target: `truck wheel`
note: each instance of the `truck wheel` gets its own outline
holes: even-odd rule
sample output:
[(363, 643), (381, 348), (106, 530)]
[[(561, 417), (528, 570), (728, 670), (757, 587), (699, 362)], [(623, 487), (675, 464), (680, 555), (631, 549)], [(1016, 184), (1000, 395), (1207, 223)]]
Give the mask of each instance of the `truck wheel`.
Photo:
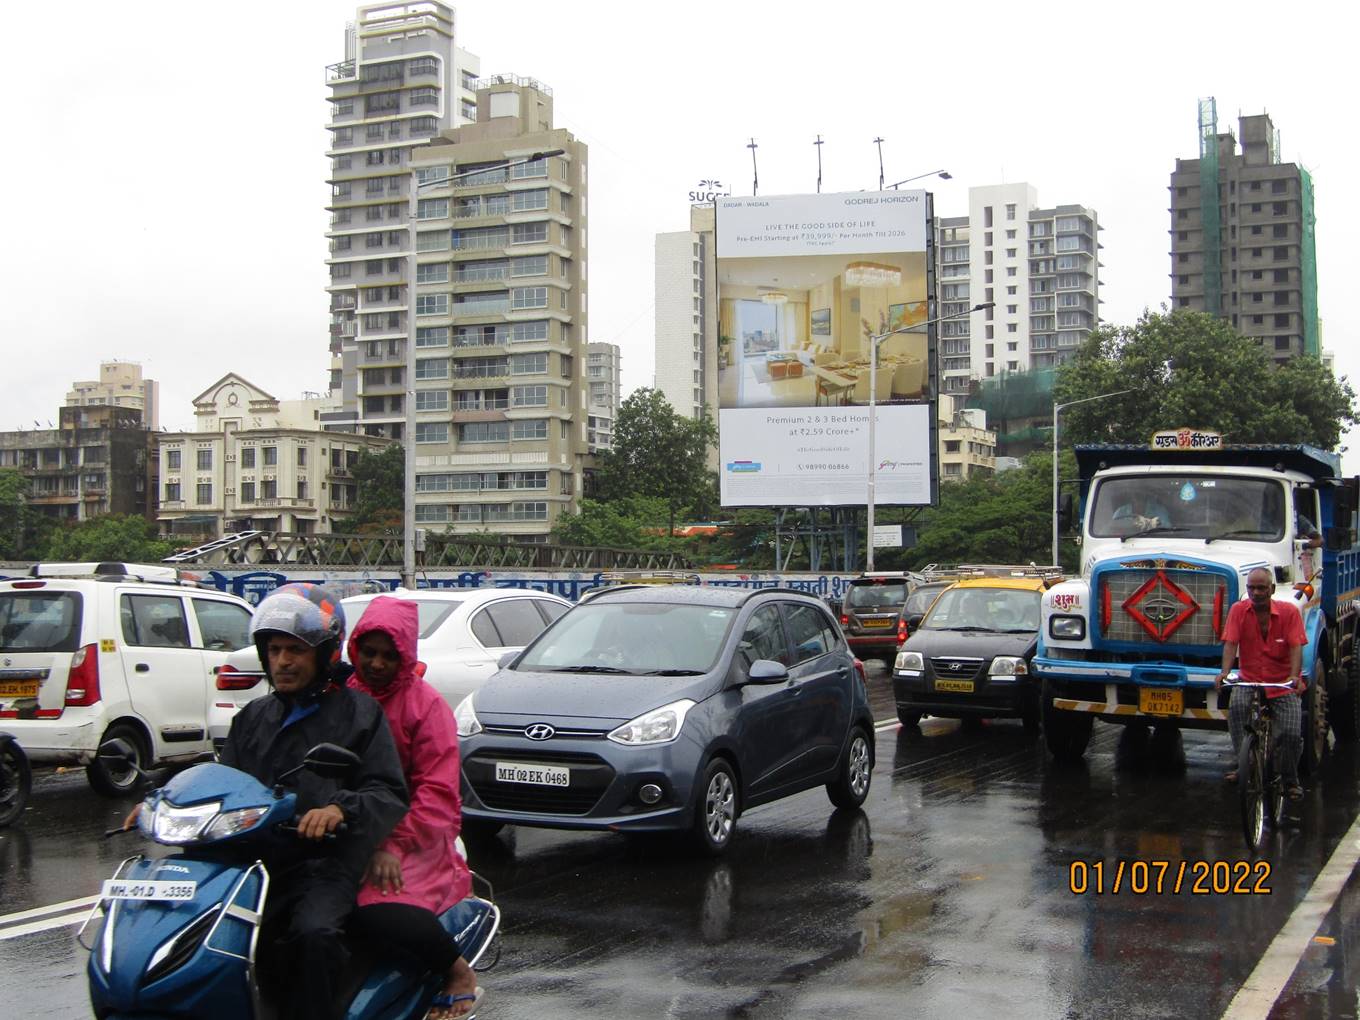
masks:
[(1091, 735), (1094, 720), (1092, 715), (1055, 709), (1050, 685), (1044, 681), (1041, 703), (1045, 739), (1050, 753), (1059, 761), (1072, 762), (1080, 760), (1083, 756)]
[(1300, 763), (1300, 771), (1303, 776), (1312, 776), (1319, 770), (1327, 750), (1327, 701), (1325, 689), (1319, 680), (1319, 670), (1315, 661), (1314, 670), (1308, 678), (1308, 688), (1305, 692), (1302, 723), (1303, 751)]
[[(1343, 694), (1328, 698), (1328, 710), (1327, 714), (1331, 727), (1339, 741), (1354, 742), (1360, 735), (1360, 656), (1356, 656), (1359, 650), (1353, 643), (1350, 663), (1347, 669), (1347, 688)], [(1352, 642), (1360, 642), (1360, 635), (1356, 636)]]

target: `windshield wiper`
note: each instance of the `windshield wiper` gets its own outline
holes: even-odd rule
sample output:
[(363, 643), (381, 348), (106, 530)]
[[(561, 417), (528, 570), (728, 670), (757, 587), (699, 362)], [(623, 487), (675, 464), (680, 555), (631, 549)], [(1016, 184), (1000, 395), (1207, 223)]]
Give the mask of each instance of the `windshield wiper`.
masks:
[(633, 671), (608, 665), (589, 664), (557, 667), (547, 670), (551, 672), (590, 673), (627, 674)]
[(1263, 529), (1234, 529), (1232, 530), (1224, 531), (1208, 537), (1204, 540), (1206, 545), (1220, 539), (1224, 539), (1237, 536), (1256, 535), (1270, 535), (1274, 532)]
[(1001, 629), (995, 632), (1008, 634), (1015, 633), (1037, 633), (1039, 627), (1025, 627)]
[(670, 669), (657, 669), (644, 671), (642, 675), (663, 676), (694, 676), (703, 675), (705, 671), (690, 669), (668, 668)]
[(928, 630), (935, 630), (965, 632), (990, 632), (991, 628), (979, 626), (968, 625), (966, 626), (934, 626), (921, 628)]
[(1155, 526), (1144, 530), (1126, 535), (1121, 538), (1121, 544), (1132, 538), (1156, 534), (1162, 534), (1188, 531), (1189, 529), (1185, 527), (1175, 526)]

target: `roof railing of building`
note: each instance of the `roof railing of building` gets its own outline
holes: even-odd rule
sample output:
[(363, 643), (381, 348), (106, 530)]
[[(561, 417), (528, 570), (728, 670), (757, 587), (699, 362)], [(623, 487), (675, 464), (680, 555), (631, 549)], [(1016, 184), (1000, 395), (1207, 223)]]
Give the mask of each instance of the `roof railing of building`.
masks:
[(960, 580), (990, 577), (1032, 577), (1046, 580), (1063, 578), (1064, 572), (1060, 566), (1031, 564), (962, 564), (952, 567), (946, 567), (935, 564), (928, 564), (917, 572), (927, 581), (950, 580)]
[(356, 61), (348, 60), (326, 66), (326, 82), (334, 82), (356, 78)]
[(476, 82), (476, 87), (480, 89), (488, 86), (509, 84), (534, 89), (549, 97), (553, 95), (552, 89), (534, 78), (502, 73), (502, 74), (480, 75)]

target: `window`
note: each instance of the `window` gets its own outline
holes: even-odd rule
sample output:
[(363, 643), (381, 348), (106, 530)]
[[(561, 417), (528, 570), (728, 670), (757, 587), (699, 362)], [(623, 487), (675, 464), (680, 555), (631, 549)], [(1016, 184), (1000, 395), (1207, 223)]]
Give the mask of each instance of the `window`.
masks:
[(277, 448), (272, 446), (262, 447), (263, 463), (264, 467), (274, 467), (277, 463)]
[(789, 667), (790, 661), (782, 624), (777, 606), (772, 604), (758, 608), (749, 619), (738, 646), (743, 666), (749, 671), (751, 664), (758, 660), (772, 660)]
[(1006, 204), (1006, 219), (1009, 221), (1014, 221), (1016, 214), (1016, 204)]
[(417, 251), (422, 252), (445, 250), (450, 249), (450, 232), (446, 230), (438, 231), (421, 231), (417, 233)]
[(277, 496), (277, 481), (272, 479), (267, 479), (261, 483), (262, 494), (262, 499), (268, 501), (276, 500)]
[(447, 358), (430, 358), (426, 359), (416, 359), (415, 378), (419, 380), (444, 379), (449, 378), (449, 362)]
[(428, 106), (438, 106), (438, 89), (425, 87), (412, 89), (409, 94), (409, 107)]
[(416, 297), (416, 312), (417, 316), (440, 315), (449, 315), (449, 296), (445, 294), (423, 294)]
[(496, 647), (522, 647), (533, 641), (545, 626), (542, 617), (534, 607), (534, 599), (520, 598), (495, 602), (481, 611), (473, 620), (471, 625), (475, 635), (485, 644), (484, 636), (490, 633), (480, 622), (486, 617), (498, 637)]
[(547, 419), (531, 419), (529, 420), (519, 420), (512, 423), (510, 438), (514, 440), (547, 440), (548, 424)]
[(449, 406), (449, 392), (445, 390), (416, 390), (416, 410), (429, 412), (438, 411), (446, 411)]
[(506, 442), (509, 436), (509, 422), (473, 422), (459, 425), (458, 442), (463, 443), (469, 443)]
[(440, 422), (431, 423), (417, 423), (415, 429), (415, 442), (420, 443), (448, 443), (448, 424)]
[(519, 165), (510, 167), (510, 179), (522, 179), (542, 177), (547, 177), (546, 159), (538, 159), (523, 163)]
[(547, 308), (547, 287), (524, 287), (511, 289), (511, 308), (518, 309)]
[(301, 467), (305, 467), (307, 463), (307, 448), (299, 446), (296, 451), (297, 457), (297, 466)]
[(450, 180), (451, 175), (451, 167), (446, 165), (427, 167), (419, 167), (415, 169), (417, 183), (421, 185), (427, 185), (433, 182)]
[(511, 260), (511, 275), (515, 277), (536, 276), (548, 275), (548, 258), (545, 254), (539, 256), (519, 257)]
[(196, 464), (197, 470), (202, 471), (211, 470), (213, 465), (212, 449), (198, 449), (196, 452)]
[(245, 447), (240, 450), (240, 466), (244, 469), (253, 469), (255, 466), (255, 448), (251, 447)]
[(487, 504), (484, 508), (483, 518), (488, 522), (508, 522), (542, 520), (547, 520), (547, 502), (515, 502), (508, 504)]
[(181, 498), (181, 485), (177, 482), (165, 484), (165, 500), (168, 502), (178, 502)]
[(417, 284), (447, 283), (449, 279), (449, 267), (447, 263), (423, 263), (417, 265)]
[(448, 198), (428, 198), (419, 200), (417, 207), (417, 219), (441, 219), (448, 218), (449, 212)]
[(189, 636), (181, 598), (176, 596), (146, 595), (122, 595), (120, 606), (120, 616), (123, 639), (126, 644), (139, 647), (190, 648)]
[(786, 628), (794, 650), (794, 664), (801, 663), (814, 659), (835, 649), (839, 644), (836, 634), (836, 629), (824, 613), (813, 606), (789, 603), (784, 605)]
[(545, 221), (513, 224), (511, 230), (511, 244), (543, 243), (547, 241), (548, 235), (548, 225)]
[(534, 353), (532, 354), (516, 354), (510, 358), (511, 373), (516, 375), (527, 374), (543, 374), (547, 372), (548, 353)]
[(213, 487), (211, 483), (198, 483), (196, 489), (196, 504), (202, 506), (211, 505)]
[(548, 402), (547, 397), (547, 385), (531, 385), (511, 387), (511, 403), (513, 407), (546, 407)]
[(299, 500), (306, 500), (308, 497), (308, 487), (306, 479), (298, 479), (296, 485), (296, 498)]
[(415, 509), (415, 520), (419, 523), (446, 523), (449, 519), (449, 506), (442, 505), (416, 504)]
[(447, 346), (449, 339), (449, 329), (446, 325), (437, 327), (417, 327), (416, 340), (416, 348), (423, 348)]
[(167, 450), (167, 470), (178, 471), (181, 467), (181, 451), (177, 450)]

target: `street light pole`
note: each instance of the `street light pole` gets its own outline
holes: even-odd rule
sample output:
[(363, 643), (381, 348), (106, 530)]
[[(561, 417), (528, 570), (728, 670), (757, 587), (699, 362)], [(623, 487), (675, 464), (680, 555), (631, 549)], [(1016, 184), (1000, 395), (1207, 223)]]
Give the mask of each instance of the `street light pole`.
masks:
[(1059, 564), (1059, 524), (1058, 519), (1059, 473), (1058, 463), (1059, 457), (1058, 426), (1059, 412), (1071, 406), (1130, 393), (1132, 390), (1125, 389), (1062, 403), (1055, 403), (1053, 409), (1052, 469), (1052, 562), (1055, 567)]
[(416, 417), (415, 404), (416, 324), (417, 230), (419, 193), (421, 188), (447, 186), (456, 181), (492, 171), (509, 169), (564, 154), (564, 149), (531, 153), (528, 157), (495, 163), (459, 174), (419, 181), (416, 170), (412, 167), (408, 200), (409, 248), (407, 263), (407, 283), (408, 291), (405, 372), (404, 473), (403, 496), (403, 562), (401, 584), (408, 589), (415, 590), (415, 439)]
[(871, 352), (869, 366), (869, 405), (867, 514), (866, 519), (866, 572), (872, 572), (874, 568), (873, 536), (875, 516), (876, 459), (875, 448), (876, 400), (876, 380), (878, 353), (881, 343), (891, 336), (940, 322), (960, 318), (994, 306), (994, 302), (978, 303), (966, 311), (939, 317), (871, 336)]
[(952, 174), (946, 170), (937, 170), (914, 176), (889, 185), (887, 187), (895, 190), (902, 184), (932, 176), (938, 176), (944, 180), (948, 180), (952, 179)]

